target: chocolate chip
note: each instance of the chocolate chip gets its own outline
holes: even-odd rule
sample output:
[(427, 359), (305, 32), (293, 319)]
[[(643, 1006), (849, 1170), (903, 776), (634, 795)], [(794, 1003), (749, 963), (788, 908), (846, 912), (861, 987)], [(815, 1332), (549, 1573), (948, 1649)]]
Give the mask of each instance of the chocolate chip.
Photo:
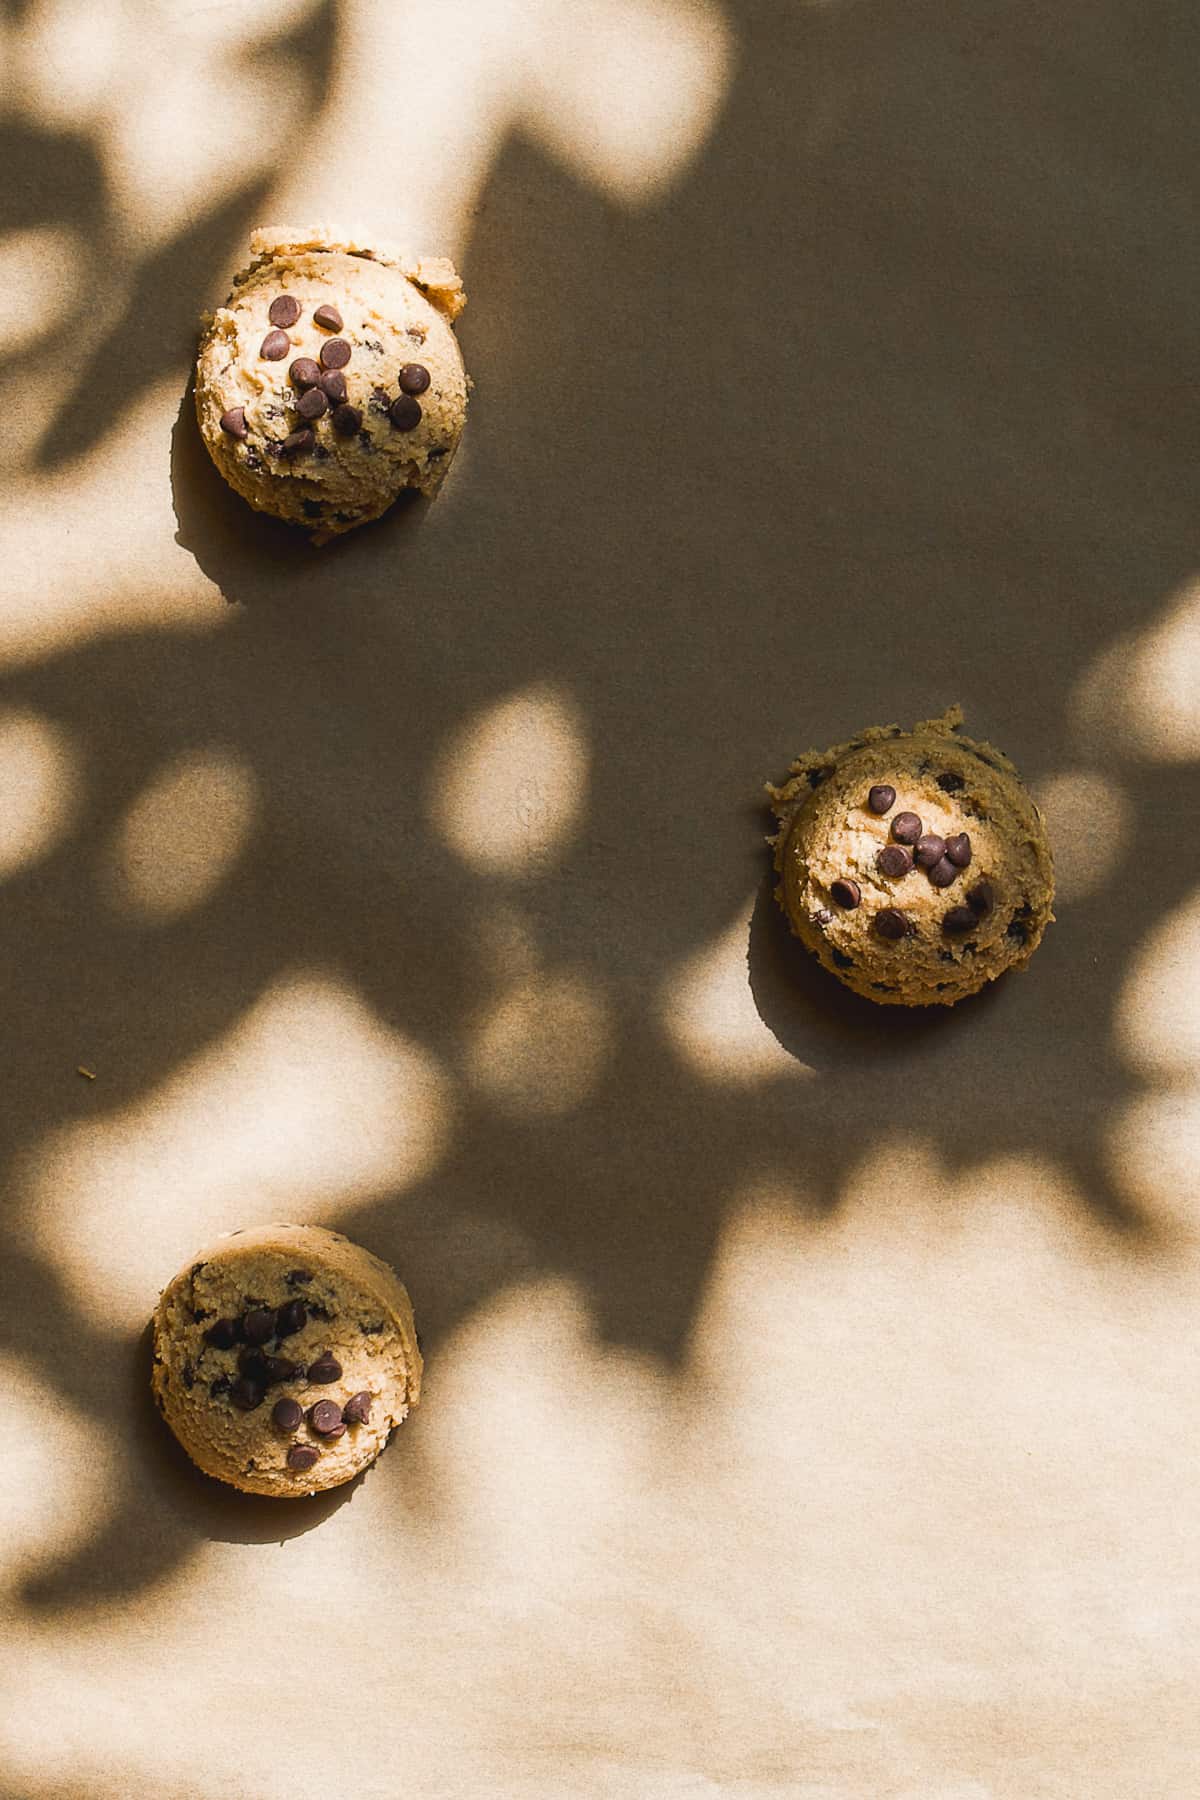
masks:
[(897, 941), (909, 935), (912, 928), (905, 914), (897, 909), (884, 908), (875, 916), (874, 929), (880, 937), (890, 941)]
[(311, 1429), (324, 1438), (339, 1435), (344, 1430), (341, 1408), (334, 1400), (322, 1400), (314, 1404), (309, 1410), (308, 1418)]
[(297, 1401), (289, 1397), (283, 1397), (276, 1402), (272, 1411), (272, 1420), (276, 1427), (282, 1431), (291, 1433), (298, 1428), (303, 1418), (303, 1409)]
[(312, 1271), (304, 1269), (294, 1269), (288, 1273), (285, 1279), (288, 1286), (305, 1285), (313, 1279)]
[(359, 1327), (361, 1334), (368, 1335), (376, 1335), (382, 1333), (385, 1328), (385, 1322), (381, 1320), (377, 1322), (365, 1323), (361, 1323)]
[(835, 947), (831, 947), (831, 956), (836, 966), (843, 969), (854, 967), (853, 958)]
[(286, 1357), (268, 1356), (264, 1358), (265, 1365), (266, 1385), (276, 1385), (293, 1379), (300, 1372), (298, 1364)]
[(880, 849), (876, 858), (877, 866), (881, 873), (890, 878), (899, 878), (908, 874), (913, 866), (912, 855), (908, 849), (898, 844), (890, 844)]
[(347, 397), (347, 383), (343, 372), (338, 369), (322, 372), (319, 385), (332, 404), (336, 405), (345, 401)]
[(269, 321), (273, 326), (287, 328), (295, 324), (300, 317), (301, 306), (294, 296), (284, 293), (273, 299), (268, 312)]
[(417, 400), (409, 395), (401, 394), (389, 407), (389, 417), (393, 426), (400, 431), (411, 431), (421, 422), (422, 410)]
[(925, 833), (918, 839), (915, 849), (915, 860), (922, 868), (931, 868), (939, 862), (946, 853), (946, 841), (935, 833)]
[(261, 1345), (275, 1334), (275, 1309), (262, 1308), (246, 1312), (242, 1324), (242, 1331), (246, 1342), (251, 1345)]
[(342, 1410), (342, 1419), (347, 1424), (362, 1424), (368, 1422), (373, 1398), (369, 1391), (362, 1391), (349, 1398)]
[(205, 1341), (214, 1348), (223, 1350), (231, 1348), (238, 1340), (240, 1334), (239, 1321), (233, 1318), (220, 1318), (204, 1332)]
[(960, 935), (973, 929), (977, 923), (976, 916), (969, 906), (961, 905), (949, 910), (943, 918), (941, 930), (948, 935)]
[(940, 789), (948, 793), (960, 791), (965, 785), (965, 778), (960, 774), (947, 771), (940, 774), (937, 778), (937, 784)]
[(822, 926), (826, 926), (832, 923), (834, 915), (825, 908), (818, 908), (813, 916), (816, 923)]
[(398, 385), (402, 392), (414, 396), (422, 393), (429, 387), (431, 379), (430, 372), (425, 366), (418, 363), (410, 363), (402, 366), (398, 372)]
[(228, 1375), (222, 1374), (214, 1379), (209, 1385), (209, 1393), (211, 1398), (215, 1398), (230, 1391), (231, 1381)]
[(984, 917), (991, 913), (994, 908), (996, 899), (995, 890), (989, 881), (981, 880), (966, 895), (967, 904), (978, 917)]
[(295, 1471), (302, 1472), (311, 1469), (318, 1460), (320, 1452), (317, 1447), (309, 1445), (293, 1445), (288, 1450), (286, 1460), (288, 1467)]
[(362, 424), (362, 412), (357, 408), (348, 404), (340, 404), (334, 408), (331, 421), (336, 434), (347, 438), (356, 435)]
[(343, 318), (337, 308), (330, 304), (322, 304), (313, 312), (313, 320), (320, 328), (335, 331), (341, 330), (343, 323)]
[(810, 769), (806, 775), (810, 786), (814, 790), (825, 782), (834, 773), (833, 766), (827, 765)]
[(838, 879), (832, 883), (830, 889), (831, 896), (838, 906), (846, 910), (857, 908), (861, 900), (861, 891), (859, 885), (851, 880)]
[(908, 810), (896, 815), (891, 827), (891, 834), (897, 842), (908, 845), (915, 845), (923, 833), (923, 824), (918, 815)]
[(317, 362), (307, 357), (294, 359), (289, 369), (289, 377), (294, 387), (302, 392), (320, 384), (322, 372)]
[(1019, 914), (1015, 914), (1006, 928), (1006, 936), (1023, 945), (1028, 941), (1029, 929), (1025, 921)]
[(945, 853), (948, 859), (959, 868), (965, 868), (970, 864), (972, 857), (972, 849), (969, 835), (964, 832), (952, 836), (946, 840)]
[(315, 444), (315, 435), (310, 428), (304, 427), (291, 432), (284, 440), (280, 448), (280, 453), (285, 456), (294, 457), (311, 451)]
[(344, 338), (334, 338), (327, 341), (322, 347), (320, 353), (320, 361), (322, 368), (329, 370), (343, 369), (350, 361), (352, 353), (350, 344)]
[(250, 1380), (265, 1388), (268, 1384), (268, 1365), (269, 1359), (264, 1351), (258, 1348), (245, 1347), (239, 1352), (238, 1363), (239, 1371)]
[(248, 430), (245, 420), (245, 408), (240, 406), (228, 410), (221, 415), (220, 422), (220, 428), (229, 435), (240, 441), (244, 441), (248, 436)]
[(276, 1313), (275, 1334), (281, 1338), (292, 1335), (301, 1330), (307, 1322), (307, 1311), (302, 1301), (295, 1299), (279, 1307)]
[(229, 1396), (234, 1405), (244, 1411), (255, 1410), (263, 1401), (264, 1389), (248, 1377), (243, 1377), (231, 1385)]
[(870, 788), (867, 799), (868, 810), (879, 816), (886, 815), (894, 804), (896, 797), (896, 790), (889, 784), (877, 784)]
[(302, 418), (311, 421), (321, 418), (329, 409), (329, 401), (327, 396), (319, 386), (313, 386), (302, 393), (297, 402), (296, 410)]
[(190, 1392), (195, 1383), (195, 1373), (193, 1365), (189, 1361), (185, 1361), (182, 1367), (181, 1374), (184, 1387)]
[(328, 1384), (338, 1380), (342, 1374), (342, 1367), (330, 1352), (323, 1352), (309, 1367), (307, 1372), (309, 1381), (319, 1384)]
[(938, 889), (948, 887), (957, 879), (961, 871), (948, 857), (943, 857), (927, 871), (930, 882)]
[(288, 352), (291, 347), (291, 342), (286, 332), (279, 330), (271, 330), (264, 338), (260, 347), (260, 356), (267, 360), (281, 360)]

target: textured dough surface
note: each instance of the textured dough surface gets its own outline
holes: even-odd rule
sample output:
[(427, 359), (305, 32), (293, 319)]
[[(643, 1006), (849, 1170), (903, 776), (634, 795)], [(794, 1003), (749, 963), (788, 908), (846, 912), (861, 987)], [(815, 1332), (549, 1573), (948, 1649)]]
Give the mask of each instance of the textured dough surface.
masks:
[[(389, 1266), (341, 1235), (319, 1227), (275, 1225), (225, 1235), (191, 1261), (164, 1289), (154, 1315), (152, 1388), (160, 1412), (190, 1457), (204, 1472), (247, 1492), (290, 1498), (346, 1483), (371, 1463), (419, 1397), (422, 1367), (408, 1294)], [(252, 1307), (277, 1308), (296, 1299), (302, 1302), (309, 1316), (301, 1330), (263, 1347), (301, 1365), (297, 1377), (268, 1388), (261, 1405), (243, 1413), (231, 1402), (227, 1389), (238, 1378), (241, 1345), (216, 1349), (204, 1336), (217, 1319), (239, 1317)], [(373, 1395), (369, 1418), (330, 1443), (309, 1429), (307, 1411), (318, 1400), (346, 1401), (363, 1390)], [(272, 1424), (272, 1407), (282, 1396), (298, 1401), (306, 1416), (296, 1432), (285, 1435)], [(326, 1351), (342, 1366), (342, 1376), (330, 1384), (310, 1384), (304, 1372)], [(319, 1459), (310, 1470), (292, 1471), (285, 1462), (289, 1447), (302, 1444), (320, 1449)]]
[[(318, 544), (377, 517), (407, 488), (433, 497), (446, 476), (465, 423), (468, 383), (452, 324), (466, 303), (460, 279), (445, 259), (411, 259), (330, 228), (263, 228), (251, 236), (252, 263), (237, 276), (227, 304), (204, 320), (196, 370), (195, 402), (202, 437), (220, 473), (253, 507), (305, 527)], [(299, 416), (289, 368), (298, 357), (319, 362), (322, 346), (337, 336), (352, 346), (345, 368), (346, 402), (362, 412), (361, 430), (347, 438), (334, 431), (330, 412), (314, 423)], [(388, 404), (399, 396), (398, 370), (415, 362), (429, 370), (430, 384), (419, 396), (422, 417), (414, 430), (399, 431), (388, 418)], [(263, 341), (273, 328), (268, 315), (271, 302), (286, 292), (300, 305), (300, 318), (285, 330), (291, 346), (278, 361), (261, 356)], [(307, 426), (315, 433), (315, 449), (293, 458), (279, 452), (289, 433)], [(247, 437), (241, 441), (221, 428), (222, 415), (243, 408)], [(334, 305), (343, 317), (341, 329), (323, 329), (312, 316), (321, 305)]]
[[(781, 829), (773, 840), (780, 883), (776, 893), (794, 931), (832, 974), (857, 993), (880, 1004), (953, 1005), (1008, 969), (1025, 967), (1053, 916), (1054, 869), (1041, 815), (1007, 757), (990, 745), (960, 734), (961, 710), (955, 706), (940, 718), (921, 722), (909, 733), (896, 726), (873, 728), (846, 743), (800, 756), (783, 787), (767, 786)], [(919, 815), (924, 831), (946, 838), (968, 833), (972, 863), (946, 888), (935, 887), (922, 867), (892, 878), (879, 871), (876, 854), (891, 841), (891, 822), (904, 810)], [(982, 881), (990, 884), (995, 905), (968, 930), (947, 935), (942, 922)], [(911, 933), (897, 942), (878, 936), (874, 921), (885, 908), (903, 911)], [(830, 888), (838, 880), (859, 884), (862, 902), (851, 911), (837, 905)], [(895, 802), (882, 817), (867, 808), (868, 791), (877, 784), (895, 787)]]

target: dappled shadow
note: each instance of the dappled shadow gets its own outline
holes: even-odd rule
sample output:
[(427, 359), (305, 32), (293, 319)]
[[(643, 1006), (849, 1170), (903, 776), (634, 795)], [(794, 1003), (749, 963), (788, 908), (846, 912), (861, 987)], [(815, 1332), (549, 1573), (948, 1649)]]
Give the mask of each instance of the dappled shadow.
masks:
[[(531, 1273), (571, 1275), (589, 1298), (603, 1339), (681, 1364), (732, 1191), (761, 1166), (803, 1168), (813, 1230), (841, 1208), (862, 1158), (900, 1132), (926, 1140), (949, 1177), (1017, 1149), (1064, 1165), (1081, 1197), (1081, 1254), (1168, 1259), (1173, 1221), (1143, 1214), (1117, 1194), (1096, 1145), (1131, 1082), (1109, 1042), (1114, 992), (1134, 947), (1190, 881), (1175, 842), (1187, 771), (1127, 770), (1135, 828), (1108, 883), (1053, 926), (1030, 971), (946, 1013), (872, 1009), (810, 965), (770, 901), (762, 824), (747, 803), (805, 745), (963, 701), (971, 730), (1000, 739), (1037, 779), (1071, 760), (1065, 701), (1099, 641), (1142, 623), (1197, 558), (1200, 458), (1177, 374), (1195, 335), (1190, 108), (1166, 106), (1193, 27), (1143, 36), (1133, 0), (1045, 9), (1013, 6), (968, 40), (933, 3), (785, 9), (739, 0), (728, 9), (745, 51), (725, 115), (670, 199), (635, 215), (514, 136), (492, 171), (468, 253), (464, 357), (478, 384), (463, 463), (440, 506), (403, 513), (320, 552), (241, 505), (207, 462), (184, 394), (170, 450), (180, 541), (236, 610), (194, 642), (144, 631), (74, 649), (0, 679), (0, 701), (44, 714), (76, 743), (89, 776), (86, 808), (68, 836), (4, 887), (9, 981), (0, 1048), (26, 1099), (0, 1118), (22, 1251), (4, 1264), (0, 1337), (129, 1446), (128, 1478), (98, 1542), (30, 1586), (29, 1605), (55, 1615), (88, 1599), (88, 1555), (108, 1596), (150, 1586), (207, 1537), (265, 1541), (326, 1517), (226, 1495), (182, 1470), (141, 1403), (130, 1415), (131, 1342), (90, 1322), (27, 1234), (20, 1188), (52, 1133), (142, 1100), (224, 1034), (281, 974), (330, 969), (362, 996), (375, 1018), (426, 1048), (456, 1085), (455, 1124), (444, 1159), (404, 1192), (331, 1197), (327, 1220), (392, 1259), (412, 1287), (428, 1354), (499, 1289)], [(445, 748), (464, 722), (536, 682), (554, 683), (576, 705), (592, 754), (587, 806), (554, 867), (529, 878), (468, 868), (436, 828), (431, 796)], [(255, 772), (260, 814), (238, 863), (195, 911), (150, 931), (98, 898), (94, 875), (126, 810), (166, 760), (215, 741)], [(579, 971), (603, 997), (611, 1031), (586, 1092), (560, 1116), (522, 1116), (468, 1077), (483, 1000), (496, 997), (480, 946), (501, 903), (516, 912), (546, 971)], [(663, 977), (727, 927), (732, 899), (762, 885), (748, 940), (748, 976), (765, 1025), (817, 1078), (771, 1077), (746, 1088), (701, 1081), (680, 1061), (653, 1007)], [(176, 365), (208, 264), (256, 197), (252, 184), (153, 267), (162, 335), (149, 334), (154, 369)], [(115, 333), (81, 437), (100, 430), (112, 394), (140, 381), (141, 339)], [(1072, 109), (1108, 76), (1108, 144), (1074, 127)], [(1131, 52), (1154, 81), (1118, 80)]]

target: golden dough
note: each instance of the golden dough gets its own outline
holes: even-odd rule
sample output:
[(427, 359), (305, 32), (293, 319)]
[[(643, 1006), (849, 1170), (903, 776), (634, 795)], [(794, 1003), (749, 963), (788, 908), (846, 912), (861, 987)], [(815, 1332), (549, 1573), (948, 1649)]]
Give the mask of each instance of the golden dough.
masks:
[[(793, 930), (829, 971), (854, 991), (882, 1005), (952, 1005), (1005, 971), (1026, 966), (1053, 916), (1054, 868), (1041, 815), (1008, 759), (994, 747), (959, 734), (962, 712), (955, 706), (940, 718), (919, 723), (910, 733), (893, 726), (869, 729), (854, 740), (799, 757), (783, 787), (767, 786), (781, 827), (774, 841), (779, 898)], [(959, 869), (940, 856), (935, 864), (888, 872), (887, 864), (904, 862), (894, 832), (901, 813), (915, 814), (929, 838), (969, 839), (970, 864)], [(872, 787), (895, 789), (895, 801), (880, 815), (867, 804)]]

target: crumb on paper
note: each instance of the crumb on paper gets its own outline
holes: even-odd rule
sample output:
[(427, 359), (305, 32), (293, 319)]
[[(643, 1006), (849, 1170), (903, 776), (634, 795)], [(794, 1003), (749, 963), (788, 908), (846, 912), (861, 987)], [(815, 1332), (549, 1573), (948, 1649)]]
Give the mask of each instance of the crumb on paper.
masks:
[(90, 1081), (95, 1081), (97, 1077), (95, 1071), (83, 1065), (77, 1065), (77, 1072), (80, 1076), (85, 1078)]

